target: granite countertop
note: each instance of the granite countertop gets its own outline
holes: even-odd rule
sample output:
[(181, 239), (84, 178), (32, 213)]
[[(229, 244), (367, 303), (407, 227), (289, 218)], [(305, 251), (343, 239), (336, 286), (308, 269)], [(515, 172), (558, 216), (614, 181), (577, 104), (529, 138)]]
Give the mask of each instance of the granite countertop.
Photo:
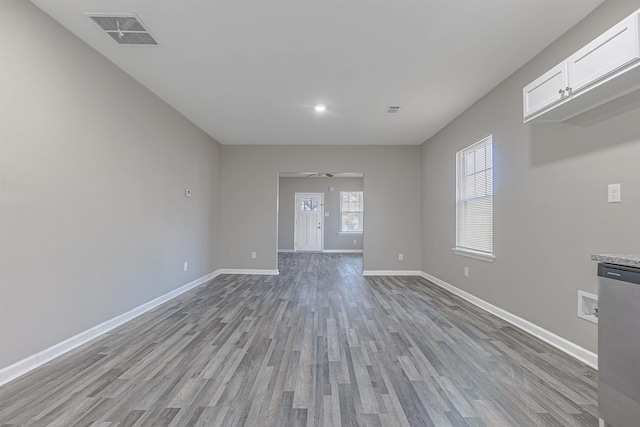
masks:
[(592, 254), (591, 259), (595, 261), (612, 264), (633, 267), (640, 268), (640, 254)]

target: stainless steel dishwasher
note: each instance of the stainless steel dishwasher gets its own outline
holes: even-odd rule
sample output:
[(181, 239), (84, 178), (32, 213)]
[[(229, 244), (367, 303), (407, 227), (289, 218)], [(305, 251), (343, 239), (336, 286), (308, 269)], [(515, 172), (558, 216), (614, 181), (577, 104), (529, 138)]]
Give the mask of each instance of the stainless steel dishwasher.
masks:
[(640, 426), (640, 268), (601, 263), (598, 265), (599, 287), (598, 316), (598, 374), (599, 378), (598, 389), (598, 403), (599, 417), (612, 427)]

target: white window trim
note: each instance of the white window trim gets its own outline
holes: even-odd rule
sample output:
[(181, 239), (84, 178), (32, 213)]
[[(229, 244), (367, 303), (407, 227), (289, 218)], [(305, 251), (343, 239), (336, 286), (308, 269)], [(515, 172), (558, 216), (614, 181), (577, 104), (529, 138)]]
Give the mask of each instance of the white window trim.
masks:
[(470, 249), (459, 247), (455, 247), (451, 249), (455, 254), (472, 258), (489, 262), (494, 262), (496, 258), (494, 254), (489, 253)]
[(339, 230), (338, 235), (359, 235), (363, 234), (363, 231), (340, 231)]

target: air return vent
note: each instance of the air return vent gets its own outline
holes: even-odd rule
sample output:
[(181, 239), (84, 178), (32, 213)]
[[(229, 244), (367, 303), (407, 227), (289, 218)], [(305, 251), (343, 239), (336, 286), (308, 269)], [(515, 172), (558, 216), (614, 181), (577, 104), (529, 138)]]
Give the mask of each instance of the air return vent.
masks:
[(134, 14), (113, 14), (105, 15), (87, 14), (91, 19), (115, 41), (119, 44), (126, 45), (157, 45), (157, 43), (149, 33), (138, 17)]
[(396, 115), (398, 112), (400, 108), (400, 106), (387, 106), (383, 114), (386, 115)]

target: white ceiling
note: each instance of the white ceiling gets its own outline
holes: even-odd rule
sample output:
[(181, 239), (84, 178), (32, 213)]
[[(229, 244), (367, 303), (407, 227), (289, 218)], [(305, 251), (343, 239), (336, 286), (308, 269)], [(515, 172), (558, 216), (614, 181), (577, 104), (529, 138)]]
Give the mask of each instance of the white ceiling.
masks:
[[(602, 0), (340, 0), (32, 0), (36, 5), (223, 144), (351, 144), (420, 145), (594, 9)], [(83, 13), (136, 13), (158, 42), (158, 47), (119, 46)], [(382, 115), (388, 105), (402, 106), (397, 116)], [(321, 114), (313, 111), (315, 103), (326, 103), (327, 111)]]

